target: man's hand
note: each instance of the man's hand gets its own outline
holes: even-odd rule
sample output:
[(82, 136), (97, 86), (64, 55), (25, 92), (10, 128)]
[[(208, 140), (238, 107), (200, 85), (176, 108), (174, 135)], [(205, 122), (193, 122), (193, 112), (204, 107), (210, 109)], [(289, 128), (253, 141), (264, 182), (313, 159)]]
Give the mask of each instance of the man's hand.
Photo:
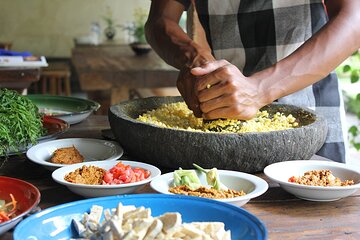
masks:
[(193, 56), (191, 56), (192, 62), (189, 63), (181, 69), (177, 81), (177, 87), (179, 91), (184, 99), (190, 110), (192, 110), (196, 117), (202, 117), (202, 113), (200, 109), (200, 104), (198, 100), (197, 93), (198, 92), (195, 87), (197, 82), (198, 78), (191, 73), (191, 69), (205, 65), (210, 62), (215, 61), (215, 58), (211, 54), (210, 49), (201, 49), (196, 43), (192, 43), (194, 44), (196, 50), (196, 54)]
[(195, 94), (195, 88), (194, 86), (196, 81), (196, 77), (190, 73), (191, 68), (190, 68), (186, 66), (185, 67), (181, 69), (177, 80), (177, 87), (182, 96), (190, 110), (192, 110), (195, 116), (197, 117), (201, 117), (202, 113), (200, 109), (200, 105), (198, 100)]
[(261, 81), (257, 79), (252, 79), (244, 76), (237, 67), (224, 60), (220, 60), (216, 61), (213, 61), (199, 67), (196, 67), (191, 70), (191, 74), (197, 77), (197, 79), (195, 87), (197, 92), (198, 100), (200, 103), (200, 109), (203, 113), (202, 117), (206, 119), (228, 118), (237, 119), (244, 119), (244, 120), (253, 118), (261, 107), (268, 104), (261, 88)]

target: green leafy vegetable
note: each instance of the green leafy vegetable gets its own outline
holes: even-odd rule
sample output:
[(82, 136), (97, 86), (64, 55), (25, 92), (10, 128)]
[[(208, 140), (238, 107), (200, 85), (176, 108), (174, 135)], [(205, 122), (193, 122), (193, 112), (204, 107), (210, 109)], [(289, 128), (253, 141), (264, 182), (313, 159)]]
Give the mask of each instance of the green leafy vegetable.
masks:
[(185, 185), (189, 187), (190, 189), (194, 190), (202, 186), (200, 181), (195, 171), (196, 170), (184, 170), (180, 168), (179, 170), (174, 171), (174, 175), (173, 173), (174, 179), (174, 186), (181, 186)]
[(41, 116), (37, 107), (32, 101), (16, 92), (16, 91), (5, 89), (0, 89), (0, 156), (6, 156), (10, 152), (19, 152), (21, 148), (36, 143), (38, 138), (44, 134), (44, 130), (42, 125)]
[(217, 169), (218, 168), (213, 168), (210, 170), (206, 170), (196, 164), (193, 164), (193, 166), (197, 168), (200, 171), (206, 174), (207, 183), (217, 190), (222, 190), (226, 191), (229, 189), (222, 183), (221, 183)]

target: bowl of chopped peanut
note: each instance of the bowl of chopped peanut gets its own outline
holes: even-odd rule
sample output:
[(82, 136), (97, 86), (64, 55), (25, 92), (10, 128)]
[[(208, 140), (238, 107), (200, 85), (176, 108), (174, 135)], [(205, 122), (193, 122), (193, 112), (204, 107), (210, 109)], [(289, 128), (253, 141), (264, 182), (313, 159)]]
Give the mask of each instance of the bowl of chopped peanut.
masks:
[(352, 166), (337, 162), (318, 160), (295, 160), (275, 163), (268, 166), (264, 169), (264, 172), (267, 177), (276, 182), (286, 191), (302, 199), (312, 201), (334, 201), (349, 196), (360, 189), (360, 170), (357, 170)]
[(271, 104), (264, 107), (260, 110), (254, 119), (243, 121), (231, 119), (220, 119), (212, 121), (206, 121), (201, 118), (196, 118), (186, 105), (181, 97), (152, 97), (148, 98), (137, 99), (121, 102), (110, 107), (109, 118), (111, 129), (116, 139), (129, 155), (133, 156), (142, 161), (155, 165), (164, 169), (191, 168), (194, 161), (206, 168), (216, 167), (220, 169), (241, 171), (250, 173), (261, 171), (268, 165), (272, 163), (294, 159), (310, 159), (321, 147), (325, 140), (327, 132), (327, 125), (325, 119), (311, 110), (291, 105), (279, 104)]

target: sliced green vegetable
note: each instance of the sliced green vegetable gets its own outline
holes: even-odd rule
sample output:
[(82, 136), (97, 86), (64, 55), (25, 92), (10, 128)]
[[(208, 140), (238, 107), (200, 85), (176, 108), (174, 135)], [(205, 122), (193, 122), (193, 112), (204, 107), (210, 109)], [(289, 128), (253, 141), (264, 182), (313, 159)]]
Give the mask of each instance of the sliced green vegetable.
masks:
[(175, 170), (174, 173), (174, 186), (181, 186), (185, 185), (187, 186), (192, 190), (198, 189), (198, 188), (202, 186), (200, 181), (195, 171), (196, 170), (184, 170), (180, 168), (179, 170)]
[(200, 171), (206, 174), (207, 183), (217, 190), (223, 190), (225, 191), (229, 189), (222, 183), (221, 184), (220, 178), (218, 173), (217, 168), (213, 168), (210, 170), (206, 170), (194, 163), (193, 166), (199, 170)]

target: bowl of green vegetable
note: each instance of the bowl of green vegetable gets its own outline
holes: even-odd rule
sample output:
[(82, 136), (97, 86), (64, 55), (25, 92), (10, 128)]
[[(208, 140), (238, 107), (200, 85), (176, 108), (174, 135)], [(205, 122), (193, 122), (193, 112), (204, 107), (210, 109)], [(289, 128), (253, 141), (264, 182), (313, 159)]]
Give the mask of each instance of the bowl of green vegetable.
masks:
[(70, 125), (78, 123), (84, 120), (94, 112), (100, 108), (100, 104), (94, 101), (87, 99), (78, 98), (66, 96), (42, 95), (32, 94), (34, 95), (26, 95), (38, 108), (40, 113), (49, 116), (55, 117), (63, 120), (69, 123)]
[(7, 156), (25, 152), (28, 147), (37, 143), (55, 138), (69, 128), (69, 124), (65, 121), (53, 117), (40, 115), (38, 108), (31, 100), (15, 91), (6, 89), (0, 89), (0, 156)]
[(260, 196), (267, 191), (268, 185), (266, 181), (254, 175), (237, 171), (223, 170), (219, 170), (215, 168), (209, 169), (204, 169), (195, 164), (194, 163), (195, 169), (180, 169), (162, 175), (151, 181), (150, 185), (152, 189), (160, 193), (167, 194), (179, 194), (202, 197), (215, 199), (215, 200), (241, 206), (245, 204), (253, 198)]

